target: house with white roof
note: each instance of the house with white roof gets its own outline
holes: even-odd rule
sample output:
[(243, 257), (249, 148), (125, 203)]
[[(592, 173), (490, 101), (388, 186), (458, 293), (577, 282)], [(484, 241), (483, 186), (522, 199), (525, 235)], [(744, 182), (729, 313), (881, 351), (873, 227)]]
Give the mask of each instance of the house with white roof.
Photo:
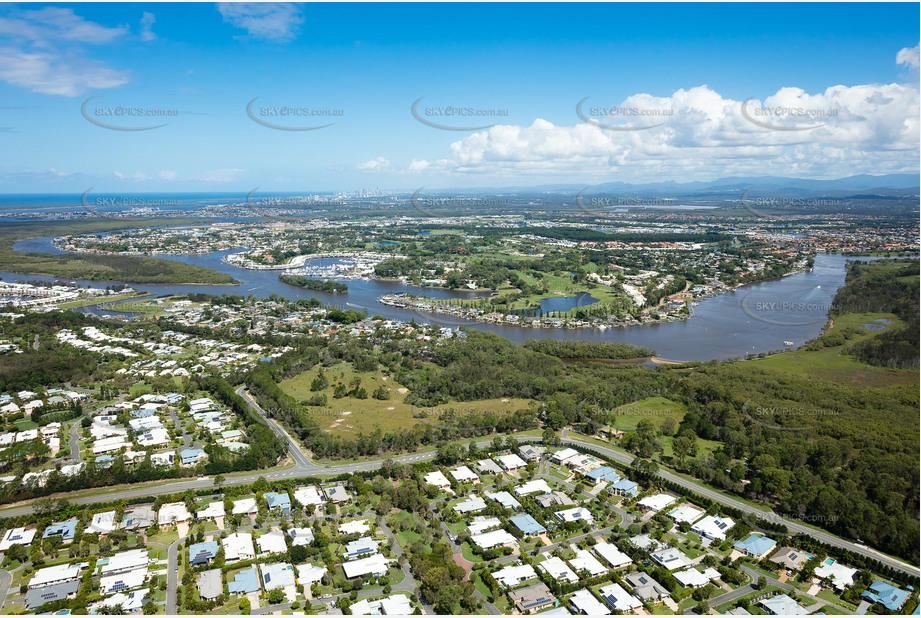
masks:
[(854, 584), (859, 570), (844, 565), (831, 558), (827, 558), (817, 566), (814, 571), (814, 575), (820, 579), (828, 579), (836, 590), (843, 590)]
[(313, 529), (309, 527), (294, 527), (289, 529), (288, 533), (292, 540), (292, 546), (303, 546), (308, 545), (314, 542), (315, 538)]
[(385, 598), (376, 600), (364, 599), (356, 602), (349, 606), (349, 610), (352, 615), (411, 615), (414, 611), (410, 599), (404, 595), (396, 594)]
[(550, 455), (550, 460), (554, 463), (565, 465), (565, 462), (571, 458), (579, 456), (581, 454), (573, 448), (565, 448), (555, 452)]
[(37, 571), (28, 584), (29, 589), (37, 588), (61, 584), (66, 582), (75, 581), (81, 577), (81, 570), (87, 566), (86, 562), (79, 564), (65, 564), (44, 568)]
[(584, 507), (575, 507), (573, 508), (554, 512), (555, 517), (562, 522), (566, 523), (579, 522), (587, 522), (591, 524), (594, 521), (593, 516), (589, 510)]
[(592, 547), (593, 551), (609, 564), (613, 568), (618, 568), (632, 564), (632, 560), (628, 555), (624, 553), (614, 545), (604, 541), (599, 541)]
[(476, 516), (467, 527), (471, 535), (476, 535), (481, 534), (495, 528), (501, 527), (502, 523), (498, 518), (490, 516)]
[(543, 494), (551, 493), (552, 489), (544, 479), (538, 479), (526, 482), (519, 486), (513, 489), (513, 491), (516, 495), (523, 496), (536, 493)]
[(607, 572), (608, 569), (597, 560), (588, 550), (581, 549), (576, 552), (576, 557), (567, 562), (577, 574), (583, 571), (587, 571), (591, 577), (596, 577)]
[(101, 575), (110, 575), (137, 570), (146, 570), (151, 561), (147, 549), (137, 549), (120, 552), (107, 559), (107, 563), (100, 565), (96, 564)]
[(388, 560), (383, 555), (378, 553), (364, 558), (343, 563), (342, 565), (345, 575), (348, 579), (352, 579), (368, 575), (379, 576), (387, 574), (389, 566)]
[(676, 548), (668, 547), (650, 554), (652, 559), (670, 571), (686, 568), (694, 564), (683, 552)]
[(86, 528), (85, 532), (89, 534), (96, 534), (105, 535), (110, 533), (118, 527), (115, 518), (116, 512), (113, 510), (108, 512), (97, 513), (93, 515), (90, 525)]
[(122, 592), (139, 588), (145, 584), (148, 572), (146, 567), (102, 577), (100, 578), (99, 587), (101, 593), (105, 595)]
[(517, 455), (513, 454), (508, 454), (495, 457), (494, 459), (498, 462), (501, 468), (506, 471), (512, 471), (526, 467), (527, 463)]
[(714, 568), (706, 568), (702, 571), (692, 567), (672, 573), (682, 586), (695, 588), (699, 588), (705, 586), (712, 580), (719, 579), (720, 575)]
[(296, 501), (304, 506), (310, 506), (315, 505), (319, 506), (325, 503), (324, 499), (317, 487), (313, 485), (297, 487), (294, 491), (294, 499)]
[(688, 504), (684, 504), (668, 512), (667, 516), (677, 523), (686, 523), (691, 524), (704, 516), (705, 511)]
[(317, 565), (315, 566), (311, 563), (301, 564), (296, 566), (298, 582), (308, 588), (313, 584), (320, 582), (327, 571), (325, 567)]
[(486, 492), (486, 497), (500, 503), (504, 508), (513, 510), (521, 508), (521, 504), (507, 491), (502, 491), (493, 493)]
[(280, 530), (273, 530), (256, 538), (256, 542), (260, 549), (260, 556), (263, 556), (276, 553), (283, 553), (287, 551), (287, 545), (284, 538), (284, 533)]
[(162, 527), (175, 525), (186, 524), (193, 518), (187, 508), (185, 502), (176, 502), (162, 505), (158, 513), (158, 525)]
[(30, 545), (34, 539), (37, 531), (34, 527), (30, 528), (19, 527), (7, 530), (0, 541), (0, 552), (4, 552), (14, 545)]
[(628, 613), (639, 609), (643, 607), (642, 603), (639, 599), (628, 593), (623, 587), (616, 583), (600, 588), (599, 593), (604, 601), (612, 611), (619, 611), (623, 613)]
[(459, 482), (470, 482), (474, 484), (479, 484), (480, 482), (479, 476), (466, 466), (461, 466), (449, 472), (455, 480)]
[(232, 515), (254, 515), (258, 514), (258, 506), (255, 498), (243, 498), (233, 502)]
[(612, 613), (606, 605), (598, 601), (589, 590), (583, 588), (573, 594), (569, 602), (571, 607), (576, 614), (581, 614), (590, 616), (609, 615)]
[(676, 498), (667, 494), (661, 493), (645, 497), (638, 502), (638, 505), (645, 511), (649, 511), (658, 512), (670, 506), (676, 502)]
[(444, 474), (440, 470), (436, 470), (425, 475), (424, 479), (426, 483), (443, 489), (449, 489), (451, 485), (450, 482)]
[(562, 559), (557, 556), (551, 556), (539, 564), (538, 568), (544, 571), (554, 579), (561, 582), (574, 583), (579, 581), (579, 577)]
[(481, 497), (475, 496), (476, 497), (471, 497), (466, 500), (455, 505), (453, 508), (456, 512), (463, 513), (470, 513), (477, 512), (486, 508), (485, 500)]
[(726, 538), (726, 534), (731, 528), (735, 526), (735, 522), (730, 518), (725, 518), (718, 515), (713, 515), (704, 518), (693, 524), (691, 530), (696, 533), (708, 539), (716, 541), (724, 541)]
[(510, 565), (503, 568), (492, 573), (493, 578), (504, 588), (513, 588), (531, 579), (539, 577), (531, 565), (523, 565), (519, 563), (518, 564)]
[(225, 562), (229, 563), (244, 560), (252, 560), (256, 558), (256, 554), (253, 543), (252, 536), (248, 533), (240, 533), (238, 532), (227, 537), (222, 540), (222, 544), (225, 554)]
[(352, 534), (363, 534), (370, 531), (370, 526), (367, 520), (359, 519), (340, 523), (338, 529), (339, 534), (345, 535)]
[(480, 548), (487, 550), (502, 546), (516, 546), (517, 542), (516, 538), (503, 529), (502, 529), (471, 536), (471, 541)]

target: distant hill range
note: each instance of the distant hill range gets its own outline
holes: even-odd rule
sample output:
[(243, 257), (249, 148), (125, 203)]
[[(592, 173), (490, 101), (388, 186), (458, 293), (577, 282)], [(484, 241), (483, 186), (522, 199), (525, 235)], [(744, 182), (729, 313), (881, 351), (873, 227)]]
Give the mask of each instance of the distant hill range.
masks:
[[(864, 175), (825, 180), (766, 176), (762, 177), (730, 177), (709, 181), (642, 183), (612, 182), (593, 185), (544, 185), (533, 187), (513, 187), (478, 189), (477, 193), (511, 194), (574, 194), (584, 190), (587, 195), (618, 195), (623, 196), (678, 197), (719, 200), (729, 198), (737, 198), (746, 191), (759, 196), (824, 197), (860, 199), (911, 198), (921, 195), (921, 176), (914, 174)], [(462, 191), (469, 194), (473, 191), (469, 188)]]

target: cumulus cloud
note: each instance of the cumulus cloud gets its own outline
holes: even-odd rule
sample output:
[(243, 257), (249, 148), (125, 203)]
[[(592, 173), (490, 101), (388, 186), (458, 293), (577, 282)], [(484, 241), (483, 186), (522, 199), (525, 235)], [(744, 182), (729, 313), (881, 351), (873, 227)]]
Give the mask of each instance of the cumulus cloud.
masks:
[(124, 173), (117, 171), (113, 173), (114, 177), (119, 180), (138, 181), (148, 180), (149, 176), (142, 172), (138, 171), (131, 173)]
[[(646, 182), (666, 175), (677, 178), (775, 174), (780, 175), (844, 176), (859, 173), (880, 173), (916, 170), (919, 153), (919, 89), (905, 84), (874, 84), (853, 86), (833, 86), (820, 93), (808, 93), (799, 88), (783, 88), (763, 99), (733, 100), (705, 86), (679, 90), (664, 98), (639, 93), (614, 106), (596, 105), (586, 100), (581, 109), (590, 121), (564, 127), (539, 118), (529, 126), (499, 125), (466, 136), (450, 144), (450, 156), (431, 164), (414, 160), (406, 170), (443, 169), (453, 174), (518, 175), (594, 175)], [(907, 65), (913, 61), (909, 52), (901, 53)]]
[(0, 18), (0, 36), (7, 41), (0, 48), (0, 80), (15, 86), (44, 94), (67, 96), (76, 96), (89, 90), (112, 88), (128, 82), (128, 73), (87, 57), (86, 46), (110, 44), (127, 34), (128, 29), (124, 27), (108, 27), (86, 20), (69, 8), (45, 7), (37, 10), (17, 10)]
[(152, 30), (153, 25), (156, 21), (156, 17), (151, 13), (145, 11), (140, 21), (140, 36), (142, 41), (147, 42), (152, 41), (157, 39), (157, 35)]
[(362, 171), (377, 172), (385, 171), (390, 169), (390, 161), (384, 157), (378, 157), (358, 164), (357, 168)]
[(302, 7), (296, 3), (242, 3), (218, 3), (218, 9), (225, 21), (237, 28), (247, 31), (248, 35), (254, 38), (279, 42), (285, 42), (295, 39), (304, 20)]

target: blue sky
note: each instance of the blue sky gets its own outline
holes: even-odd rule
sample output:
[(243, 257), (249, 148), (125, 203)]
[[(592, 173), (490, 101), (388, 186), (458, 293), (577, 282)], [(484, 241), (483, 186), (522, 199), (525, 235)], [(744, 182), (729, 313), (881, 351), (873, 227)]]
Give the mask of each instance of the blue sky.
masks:
[[(231, 4), (136, 4), (37, 4), (0, 6), (0, 141), (7, 156), (0, 160), (0, 192), (149, 191), (297, 190), (413, 189), (419, 187), (510, 186), (618, 181), (703, 180), (732, 175), (774, 175), (821, 178), (918, 171), (919, 145), (918, 4)], [(292, 118), (265, 115), (262, 108), (283, 106), (334, 111), (337, 115)], [(117, 106), (169, 110), (173, 117), (157, 118), (103, 115)], [(481, 109), (483, 117), (432, 116), (433, 108)], [(250, 113), (259, 120), (286, 127), (333, 125), (310, 132), (265, 127), (246, 114), (247, 104), (258, 97)], [(127, 131), (101, 127), (143, 127), (166, 124), (153, 130)], [(479, 130), (443, 130), (423, 122), (445, 126)]]

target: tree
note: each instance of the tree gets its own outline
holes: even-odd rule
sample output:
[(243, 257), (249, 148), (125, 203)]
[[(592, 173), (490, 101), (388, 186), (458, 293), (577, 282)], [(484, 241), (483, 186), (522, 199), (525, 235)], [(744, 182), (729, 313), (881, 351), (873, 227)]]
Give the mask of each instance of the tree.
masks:
[(673, 455), (678, 462), (683, 462), (690, 454), (694, 446), (694, 442), (692, 438), (683, 435), (674, 439), (673, 444)]
[(673, 436), (677, 430), (678, 426), (678, 423), (676, 419), (672, 417), (666, 417), (663, 421), (660, 427), (661, 433), (666, 436)]
[(440, 445), (437, 450), (436, 459), (438, 463), (446, 465), (452, 465), (465, 457), (464, 449), (461, 444), (454, 442), (450, 442)]
[(218, 488), (222, 487), (225, 483), (226, 479), (223, 475), (219, 474), (214, 477), (214, 478), (213, 482), (214, 486)]
[(239, 610), (241, 614), (246, 615), (250, 614), (251, 610), (251, 602), (247, 597), (243, 597), (240, 601), (239, 606)]
[(267, 598), (268, 602), (273, 605), (282, 603), (286, 599), (284, 591), (280, 588), (276, 588), (268, 592)]
[(544, 445), (549, 446), (556, 446), (560, 443), (560, 439), (555, 430), (549, 427), (548, 427), (543, 430), (542, 435), (542, 440)]

